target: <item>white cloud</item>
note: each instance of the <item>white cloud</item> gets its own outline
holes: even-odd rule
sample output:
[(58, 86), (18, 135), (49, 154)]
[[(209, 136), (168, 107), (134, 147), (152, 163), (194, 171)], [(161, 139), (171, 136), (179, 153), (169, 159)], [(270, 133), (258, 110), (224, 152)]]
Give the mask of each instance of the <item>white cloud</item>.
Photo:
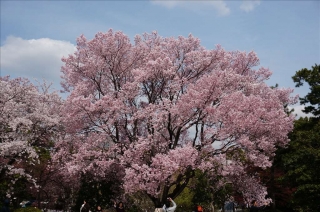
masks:
[(253, 11), (256, 6), (260, 5), (260, 0), (243, 0), (241, 5), (240, 8), (240, 9), (246, 11), (244, 12), (248, 12)]
[(310, 117), (313, 115), (311, 114), (307, 114), (301, 111), (305, 108), (304, 107), (303, 105), (297, 105), (299, 104), (287, 107), (290, 109), (288, 110), (294, 109), (293, 115), (294, 114), (295, 114), (297, 119), (301, 117)]
[(230, 8), (228, 8), (225, 2), (221, 0), (217, 0), (215, 1), (211, 1), (205, 2), (215, 7), (218, 11), (220, 15), (226, 15), (230, 14)]
[(170, 8), (178, 7), (182, 7), (193, 10), (198, 9), (209, 8), (211, 7), (215, 9), (218, 13), (220, 15), (224, 16), (230, 14), (230, 8), (229, 8), (224, 0), (204, 1), (200, 0), (194, 1), (187, 1), (177, 0), (173, 1), (161, 0), (152, 0), (150, 1), (154, 4), (163, 6), (172, 9)]
[(157, 0), (151, 0), (151, 2), (157, 5), (160, 5), (168, 8), (172, 8), (180, 4), (181, 6), (181, 3), (184, 3), (180, 1), (173, 1)]
[(72, 54), (76, 49), (74, 45), (66, 41), (54, 40), (46, 38), (27, 40), (18, 37), (8, 36), (4, 44), (0, 49), (1, 55), (1, 76), (8, 75), (14, 77), (26, 77), (33, 81), (35, 79), (42, 81), (43, 78), (48, 82), (52, 82), (55, 89), (60, 89), (59, 85), (61, 72), (60, 71), (61, 67), (63, 64), (61, 60), (62, 56), (68, 56), (68, 54)]

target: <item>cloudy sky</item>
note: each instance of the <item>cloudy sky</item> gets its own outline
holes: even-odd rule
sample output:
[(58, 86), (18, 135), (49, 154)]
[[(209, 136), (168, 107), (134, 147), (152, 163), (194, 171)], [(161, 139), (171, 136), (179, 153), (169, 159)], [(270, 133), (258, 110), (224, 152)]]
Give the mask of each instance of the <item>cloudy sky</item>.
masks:
[[(272, 78), (266, 82), (270, 85), (278, 84), (282, 87), (294, 87), (291, 77), (302, 68), (311, 68), (315, 63), (320, 64), (320, 1), (302, 1), (292, 0), (278, 1), (256, 0), (236, 1), (226, 0), (188, 1), (150, 1), (146, 0), (134, 1), (15, 1), (1, 1), (1, 47), (0, 51), (1, 65), (1, 76), (9, 75), (13, 78), (20, 76), (39, 81), (43, 79), (53, 83), (53, 88), (60, 89), (60, 77), (61, 57), (75, 52), (75, 39), (83, 33), (89, 40), (98, 32), (105, 32), (111, 28), (117, 31), (122, 31), (132, 39), (137, 34), (156, 31), (163, 37), (188, 36), (190, 33), (201, 40), (202, 45), (208, 49), (213, 49), (218, 43), (227, 50), (255, 51), (260, 59), (260, 65), (268, 68), (273, 71)], [(308, 92), (308, 86), (295, 89), (294, 93), (303, 96)], [(295, 107), (299, 111), (300, 105)]]

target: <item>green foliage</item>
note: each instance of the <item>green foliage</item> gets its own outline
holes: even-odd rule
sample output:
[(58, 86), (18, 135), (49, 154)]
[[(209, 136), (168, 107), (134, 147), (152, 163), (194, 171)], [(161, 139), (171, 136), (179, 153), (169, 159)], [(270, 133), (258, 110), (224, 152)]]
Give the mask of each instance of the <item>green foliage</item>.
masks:
[(217, 183), (218, 179), (214, 180), (210, 179), (206, 174), (198, 170), (199, 171), (196, 171), (195, 179), (191, 190), (193, 193), (192, 202), (193, 206), (197, 205), (201, 205), (205, 207), (209, 207), (212, 203), (220, 208), (222, 207), (224, 203), (229, 197), (233, 195), (234, 192), (232, 187), (231, 184), (227, 184), (217, 190), (213, 189), (215, 184)]
[(28, 185), (29, 187), (30, 185), (28, 181), (25, 177), (21, 177), (17, 175), (17, 177), (16, 175), (17, 181), (13, 184), (9, 184), (10, 180), (10, 179), (5, 178), (5, 177), (0, 180), (0, 191), (1, 199), (4, 199), (10, 186), (11, 187), (14, 189), (14, 197), (16, 197), (17, 198), (15, 203), (14, 204), (15, 207), (17, 207), (19, 202), (20, 202), (23, 200), (33, 199), (30, 193), (25, 191), (29, 190), (28, 189)]
[(6, 181), (4, 177), (1, 177), (1, 171), (0, 173), (0, 197), (2, 200), (4, 196), (5, 197), (6, 196), (6, 192), (8, 188), (8, 184), (7, 179)]
[(319, 198), (320, 200), (320, 180), (319, 176), (320, 170), (320, 118), (301, 118), (295, 121), (295, 127), (293, 132), (289, 135), (291, 140), (289, 147), (284, 152), (281, 157), (283, 167), (286, 173), (282, 180), (296, 190), (293, 194), (292, 204), (303, 209), (305, 211), (315, 211), (319, 209), (320, 205)]
[(194, 193), (187, 187), (188, 188), (185, 188), (181, 194), (175, 199), (176, 204), (180, 207), (184, 209), (191, 209), (193, 207), (193, 203), (192, 201), (194, 197)]
[(320, 180), (319, 176), (320, 170), (320, 109), (320, 66), (316, 64), (314, 65), (311, 70), (305, 68), (298, 71), (296, 73), (292, 78), (297, 87), (303, 86), (304, 81), (310, 86), (310, 92), (304, 97), (300, 99), (300, 104), (306, 105), (303, 112), (312, 114), (316, 117), (308, 118), (301, 118), (294, 123), (294, 129), (289, 135), (290, 141), (288, 148), (281, 148), (277, 150), (268, 178), (268, 173), (266, 172), (269, 195), (271, 194), (277, 204), (277, 208), (279, 207), (279, 203), (283, 203), (280, 207), (290, 209), (296, 208), (294, 209), (298, 211), (319, 211), (320, 205)]
[(78, 211), (83, 203), (84, 199), (90, 206), (91, 210), (94, 210), (98, 205), (102, 206), (102, 208), (113, 206), (113, 202), (111, 202), (111, 199), (113, 199), (115, 194), (112, 190), (112, 185), (113, 187), (114, 182), (97, 181), (93, 180), (92, 176), (83, 176), (82, 179), (82, 184), (77, 196), (76, 205), (74, 206), (74, 210)]
[(295, 83), (296, 83), (296, 87), (298, 87), (302, 86), (304, 81), (308, 83), (310, 87), (310, 91), (304, 98), (300, 98), (300, 104), (304, 105), (309, 104), (311, 105), (306, 106), (303, 112), (312, 114), (315, 116), (319, 116), (320, 114), (320, 65), (315, 64), (315, 65), (314, 67), (313, 65), (311, 70), (305, 68), (298, 71), (296, 73), (292, 78)]
[(125, 210), (128, 212), (140, 212), (141, 210), (138, 206), (134, 205), (129, 208)]
[(212, 194), (210, 187), (210, 182), (205, 174), (197, 170), (195, 178), (197, 180), (195, 188), (193, 190), (194, 194), (192, 200), (193, 203), (196, 204), (202, 204), (210, 203), (212, 200), (213, 199)]
[(132, 194), (126, 194), (125, 197), (126, 200), (125, 205), (126, 211), (131, 212), (151, 211), (154, 209), (154, 204), (152, 201), (145, 192), (141, 191), (140, 192), (136, 192)]
[(231, 184), (226, 184), (226, 185), (222, 187), (214, 193), (214, 197), (213, 197), (215, 201), (215, 205), (216, 205), (220, 208), (222, 208), (224, 205), (225, 201), (226, 201), (235, 193), (233, 188)]

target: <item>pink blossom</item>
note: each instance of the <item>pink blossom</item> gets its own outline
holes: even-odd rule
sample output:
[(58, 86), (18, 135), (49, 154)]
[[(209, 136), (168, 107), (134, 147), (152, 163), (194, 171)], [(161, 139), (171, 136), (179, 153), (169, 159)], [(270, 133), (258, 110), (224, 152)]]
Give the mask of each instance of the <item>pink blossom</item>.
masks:
[[(296, 99), (291, 97), (292, 89), (272, 89), (264, 83), (271, 75), (271, 71), (266, 68), (255, 69), (259, 64), (259, 59), (254, 52), (227, 51), (218, 45), (214, 50), (207, 50), (200, 45), (200, 40), (192, 36), (173, 38), (163, 38), (155, 32), (136, 36), (133, 45), (125, 34), (111, 30), (105, 33), (99, 33), (91, 40), (87, 40), (82, 34), (77, 41), (78, 48), (74, 54), (62, 59), (65, 64), (62, 68), (65, 91), (71, 91), (63, 107), (63, 121), (67, 134), (56, 145), (57, 150), (53, 158), (62, 163), (65, 171), (70, 174), (92, 172), (106, 181), (112, 172), (112, 167), (116, 167), (115, 172), (123, 177), (125, 191), (129, 193), (142, 191), (155, 198), (154, 201), (163, 201), (169, 194), (174, 198), (180, 191), (173, 189), (179, 187), (182, 191), (194, 176), (195, 169), (208, 173), (208, 177), (215, 178), (223, 175), (224, 179), (211, 186), (217, 188), (227, 182), (233, 183), (246, 198), (256, 194), (262, 200), (266, 194), (266, 189), (259, 184), (259, 179), (249, 176), (245, 171), (249, 163), (264, 168), (269, 167), (277, 146), (285, 146), (288, 142), (287, 134), (292, 130), (293, 117), (285, 113), (283, 105), (295, 103)], [(226, 153), (240, 151), (246, 163), (240, 161), (240, 156), (226, 159)], [(239, 182), (247, 182), (242, 186)]]

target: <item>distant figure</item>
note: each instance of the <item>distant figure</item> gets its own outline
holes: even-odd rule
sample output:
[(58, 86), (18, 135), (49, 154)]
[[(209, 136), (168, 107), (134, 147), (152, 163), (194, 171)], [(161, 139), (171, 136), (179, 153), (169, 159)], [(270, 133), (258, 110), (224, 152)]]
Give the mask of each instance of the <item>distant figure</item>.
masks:
[(203, 212), (203, 207), (201, 205), (197, 205), (197, 210), (195, 211), (199, 212)]
[(90, 207), (88, 203), (84, 200), (84, 202), (81, 207), (80, 210), (80, 212), (91, 212), (90, 209)]
[(4, 202), (4, 204), (0, 211), (1, 212), (10, 212), (10, 207), (9, 209), (10, 201), (9, 199), (5, 199)]
[(233, 198), (231, 198), (231, 200), (226, 202), (224, 206), (224, 208), (225, 212), (235, 212), (236, 211), (235, 207), (235, 203), (233, 202)]
[[(170, 198), (168, 198), (168, 202), (165, 204), (164, 205), (162, 209), (166, 212), (174, 212), (177, 206), (175, 202)], [(173, 206), (170, 205), (171, 202)]]
[(254, 199), (251, 203), (250, 212), (258, 212), (266, 207), (266, 205), (265, 205), (258, 207), (257, 201), (255, 200)]
[(96, 212), (102, 212), (102, 209), (100, 205), (96, 207), (98, 208), (97, 209)]
[(114, 206), (116, 210), (116, 212), (125, 212), (125, 210), (122, 202), (119, 202), (117, 206), (116, 202), (114, 202)]

